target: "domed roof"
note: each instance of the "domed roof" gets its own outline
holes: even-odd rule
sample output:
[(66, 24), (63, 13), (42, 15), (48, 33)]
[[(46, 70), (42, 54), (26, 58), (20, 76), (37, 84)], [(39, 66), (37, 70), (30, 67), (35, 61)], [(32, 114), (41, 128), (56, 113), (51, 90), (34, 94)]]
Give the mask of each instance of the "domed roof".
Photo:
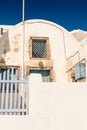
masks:
[[(47, 20), (39, 19), (32, 19), (30, 20), (26, 20), (25, 23), (33, 24), (36, 23), (41, 23), (50, 25), (60, 29), (60, 30), (68, 32), (66, 29), (59, 25), (53, 22)], [(19, 23), (15, 25), (18, 26), (22, 24), (23, 22)]]

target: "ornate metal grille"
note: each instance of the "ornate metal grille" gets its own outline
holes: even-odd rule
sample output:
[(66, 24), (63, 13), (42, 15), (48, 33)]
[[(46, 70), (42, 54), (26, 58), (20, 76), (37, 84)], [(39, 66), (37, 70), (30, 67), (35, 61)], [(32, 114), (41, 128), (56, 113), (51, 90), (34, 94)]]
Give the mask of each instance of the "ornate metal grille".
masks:
[(46, 58), (47, 56), (46, 50), (47, 52), (46, 47), (46, 40), (36, 40), (38, 39), (34, 40), (36, 39), (32, 40), (32, 58)]

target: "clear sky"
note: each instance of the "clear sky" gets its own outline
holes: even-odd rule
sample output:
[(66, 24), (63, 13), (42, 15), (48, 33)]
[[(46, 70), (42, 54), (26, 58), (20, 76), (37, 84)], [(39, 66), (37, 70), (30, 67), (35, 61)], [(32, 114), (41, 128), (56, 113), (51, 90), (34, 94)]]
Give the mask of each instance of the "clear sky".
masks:
[[(80, 29), (87, 31), (87, 0), (25, 0), (25, 20), (34, 19), (43, 19), (51, 21), (56, 23), (62, 26), (68, 30), (71, 31), (71, 30)], [(0, 0), (0, 25), (14, 25), (22, 21), (22, 0)]]

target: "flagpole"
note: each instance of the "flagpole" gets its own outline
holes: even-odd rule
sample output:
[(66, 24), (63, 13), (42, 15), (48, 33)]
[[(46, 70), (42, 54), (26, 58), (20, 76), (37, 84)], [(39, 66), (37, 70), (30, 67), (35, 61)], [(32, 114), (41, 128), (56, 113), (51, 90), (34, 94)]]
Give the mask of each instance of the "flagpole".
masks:
[(22, 21), (24, 21), (24, 17), (25, 5), (25, 0), (23, 0), (23, 1), (22, 5), (23, 3), (22, 7), (23, 5), (22, 10)]
[[(25, 0), (22, 0), (23, 4), (22, 2), (22, 20), (23, 30), (23, 34), (22, 47), (22, 81), (24, 77), (24, 54), (25, 48), (24, 50), (25, 38), (25, 23), (24, 19), (25, 21), (24, 16), (25, 12), (24, 14), (25, 8)], [(21, 93), (23, 98), (22, 103), (22, 109), (24, 109), (24, 87), (23, 82), (21, 88)], [(22, 112), (22, 115), (24, 115), (24, 112)]]
[(22, 17), (23, 29), (23, 37), (22, 50), (23, 50), (22, 55), (22, 80), (24, 76), (24, 50), (25, 38), (25, 23), (24, 19), (25, 21), (24, 17), (25, 19), (24, 13), (25, 15), (25, 0), (22, 0)]

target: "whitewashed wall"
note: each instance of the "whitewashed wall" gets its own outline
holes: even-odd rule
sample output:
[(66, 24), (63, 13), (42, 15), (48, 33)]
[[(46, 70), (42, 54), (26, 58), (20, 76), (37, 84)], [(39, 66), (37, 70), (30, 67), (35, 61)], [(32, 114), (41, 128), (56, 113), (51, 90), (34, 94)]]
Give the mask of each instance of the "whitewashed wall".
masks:
[(0, 129), (5, 130), (26, 130), (24, 129), (29, 130), (87, 130), (87, 83), (42, 83), (41, 81), (41, 77), (37, 75), (31, 75), (31, 77), (29, 87), (29, 115), (27, 116), (10, 116), (4, 115), (0, 116)]
[[(67, 58), (75, 53), (78, 49), (79, 44), (78, 43), (72, 35), (66, 30), (62, 27), (52, 22), (44, 20), (28, 20), (26, 21), (25, 22), (25, 35), (24, 48), (23, 45), (23, 23), (20, 23), (8, 29), (10, 30), (5, 34), (4, 34), (0, 40), (1, 44), (1, 49), (0, 53), (1, 57), (0, 59), (1, 63), (3, 60), (3, 64), (9, 66), (21, 66), (22, 69), (23, 65), (22, 67), (23, 59), (23, 47), (24, 49), (24, 60), (25, 66), (31, 66), (33, 67), (32, 63), (35, 63), (35, 61), (31, 61), (30, 57), (29, 56), (29, 47), (30, 37), (48, 37), (49, 39), (50, 48), (51, 54), (51, 60), (44, 60), (45, 64), (45, 67), (50, 66), (51, 69), (52, 67), (55, 74), (55, 77), (56, 81), (67, 82), (68, 80), (67, 74), (66, 71), (66, 58)], [(38, 65), (38, 61), (36, 64)]]

